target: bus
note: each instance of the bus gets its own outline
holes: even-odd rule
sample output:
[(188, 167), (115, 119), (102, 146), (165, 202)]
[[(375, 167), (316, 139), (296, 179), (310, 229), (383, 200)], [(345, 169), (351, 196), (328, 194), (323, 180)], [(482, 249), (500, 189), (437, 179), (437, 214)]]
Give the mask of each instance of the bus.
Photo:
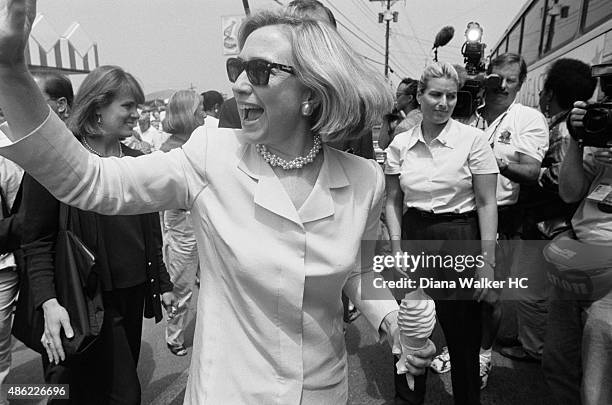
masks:
[(518, 102), (537, 108), (539, 95), (548, 65), (560, 58), (565, 57), (581, 60), (592, 65), (604, 62), (612, 62), (612, 0), (528, 0), (524, 6), (492, 49), (490, 59), (505, 52), (511, 52), (521, 54), (527, 63), (528, 75), (518, 96)]

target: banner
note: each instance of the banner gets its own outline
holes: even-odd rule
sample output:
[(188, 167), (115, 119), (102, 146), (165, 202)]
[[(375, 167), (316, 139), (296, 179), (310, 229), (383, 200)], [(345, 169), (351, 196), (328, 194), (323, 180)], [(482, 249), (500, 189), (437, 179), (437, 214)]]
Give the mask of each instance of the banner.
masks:
[(238, 31), (241, 23), (244, 17), (242, 16), (222, 16), (222, 25), (223, 47), (223, 55), (236, 55), (239, 53), (238, 38)]

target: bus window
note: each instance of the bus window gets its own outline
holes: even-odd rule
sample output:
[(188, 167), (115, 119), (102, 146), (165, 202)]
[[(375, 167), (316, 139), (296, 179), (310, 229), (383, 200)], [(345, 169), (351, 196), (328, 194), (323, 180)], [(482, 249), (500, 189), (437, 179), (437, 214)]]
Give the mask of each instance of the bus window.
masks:
[(586, 0), (586, 14), (584, 26), (584, 32), (596, 27), (600, 23), (608, 19), (612, 16), (612, 1), (608, 0)]
[(525, 60), (528, 66), (537, 60), (539, 56), (539, 51), (542, 27), (544, 3), (544, 0), (538, 0), (530, 8), (525, 15), (524, 19), (523, 38), (522, 42), (521, 53)]
[[(558, 48), (573, 39), (578, 31), (580, 21), (581, 1), (574, 0), (572, 1), (556, 1), (554, 5), (548, 9), (545, 27), (543, 47), (543, 52), (546, 53)], [(567, 17), (561, 17), (561, 11), (562, 6), (569, 7)]]
[(520, 53), (520, 44), (521, 28), (522, 24), (520, 19), (508, 35), (508, 39), (507, 52)]

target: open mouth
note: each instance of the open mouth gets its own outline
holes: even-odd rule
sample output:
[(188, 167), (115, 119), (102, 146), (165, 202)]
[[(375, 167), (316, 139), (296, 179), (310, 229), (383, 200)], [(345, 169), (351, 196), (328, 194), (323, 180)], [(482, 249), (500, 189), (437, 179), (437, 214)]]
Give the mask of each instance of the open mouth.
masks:
[(246, 121), (254, 121), (260, 118), (264, 112), (263, 108), (261, 108), (254, 106), (246, 106), (241, 109), (242, 111), (243, 120)]

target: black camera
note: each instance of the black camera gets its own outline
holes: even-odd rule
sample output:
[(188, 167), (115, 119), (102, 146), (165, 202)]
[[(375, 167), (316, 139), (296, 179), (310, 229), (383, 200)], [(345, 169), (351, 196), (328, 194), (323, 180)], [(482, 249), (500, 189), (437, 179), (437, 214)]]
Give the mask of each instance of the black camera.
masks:
[(612, 142), (612, 62), (592, 66), (591, 71), (592, 76), (600, 78), (600, 86), (605, 96), (602, 102), (591, 104), (586, 107), (587, 111), (583, 119), (584, 131), (580, 131), (576, 134), (579, 142), (584, 146), (601, 147), (608, 147), (608, 143)]
[(612, 142), (612, 102), (603, 102), (599, 103), (591, 104), (586, 107), (587, 111), (583, 119), (584, 129), (585, 134), (582, 140), (583, 146), (603, 147), (607, 147), (609, 142)]

